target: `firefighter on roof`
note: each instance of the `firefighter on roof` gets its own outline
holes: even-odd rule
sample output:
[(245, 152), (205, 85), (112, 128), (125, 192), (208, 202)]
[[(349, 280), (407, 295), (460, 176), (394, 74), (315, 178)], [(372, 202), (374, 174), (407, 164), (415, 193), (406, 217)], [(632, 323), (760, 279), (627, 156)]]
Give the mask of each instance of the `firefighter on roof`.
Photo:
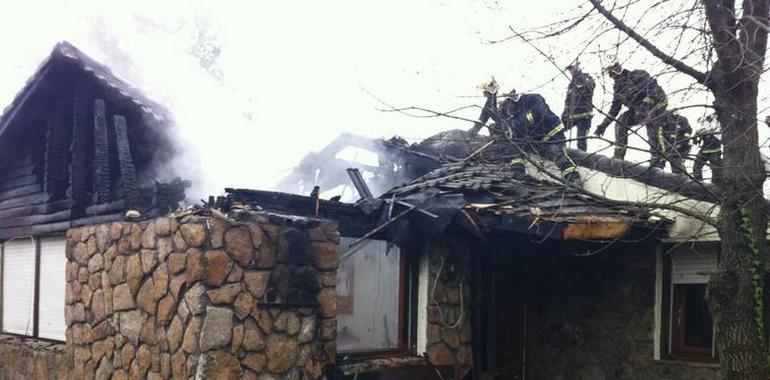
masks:
[(605, 69), (614, 81), (614, 92), (612, 104), (606, 118), (597, 128), (595, 134), (599, 136), (603, 135), (606, 129), (619, 113), (623, 105), (629, 108), (615, 121), (615, 145), (614, 158), (623, 159), (626, 153), (630, 128), (637, 125), (646, 125), (648, 141), (651, 146), (652, 166), (660, 166), (663, 159), (661, 147), (658, 146), (658, 131), (660, 127), (665, 125), (665, 112), (668, 105), (666, 95), (655, 79), (643, 70), (636, 70), (630, 71), (622, 68), (620, 64), (616, 63)]
[(665, 115), (665, 122), (658, 125), (656, 138), (658, 146), (662, 154), (660, 160), (653, 164), (661, 168), (665, 167), (665, 160), (669, 161), (673, 173), (686, 174), (684, 163), (691, 149), (692, 129), (687, 118), (674, 112), (671, 112)]
[[(496, 123), (497, 127), (491, 128), (491, 134), (497, 139), (505, 139), (513, 144), (513, 153), (509, 164), (515, 173), (524, 174), (525, 168), (521, 151), (534, 153), (542, 157), (553, 161), (560, 170), (564, 180), (570, 183), (580, 184), (580, 178), (576, 166), (567, 153), (564, 132), (564, 126), (558, 116), (552, 112), (543, 97), (537, 94), (520, 94), (513, 90), (503, 96), (504, 99), (490, 116)], [(491, 103), (494, 95), (489, 93), (487, 103)]]
[(721, 150), (721, 142), (717, 136), (718, 132), (718, 123), (716, 119), (716, 115), (710, 115), (705, 117), (702, 121), (703, 128), (697, 131), (692, 140), (701, 147), (695, 159), (693, 169), (693, 176), (696, 180), (703, 181), (702, 169), (708, 163), (712, 173), (712, 182), (717, 182), (720, 177), (722, 164)]
[(593, 100), (595, 85), (593, 78), (589, 75), (581, 71), (578, 63), (567, 66), (566, 70), (571, 74), (571, 80), (568, 86), (564, 110), (561, 119), (566, 129), (577, 127), (578, 135), (577, 145), (579, 150), (587, 151), (587, 135), (590, 128), (593, 115)]

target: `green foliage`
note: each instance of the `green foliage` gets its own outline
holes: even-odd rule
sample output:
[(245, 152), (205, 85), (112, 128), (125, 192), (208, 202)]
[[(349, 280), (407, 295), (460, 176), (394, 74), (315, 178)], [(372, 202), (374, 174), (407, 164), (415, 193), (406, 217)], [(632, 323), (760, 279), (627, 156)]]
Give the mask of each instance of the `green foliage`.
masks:
[[(748, 244), (751, 256), (751, 268), (750, 266), (751, 277), (754, 289), (754, 300), (755, 320), (757, 324), (759, 336), (762, 342), (763, 348), (768, 349), (766, 330), (764, 322), (764, 266), (761, 258), (755, 233), (752, 222), (749, 215), (748, 208), (745, 204), (740, 207), (741, 217), (741, 229)], [(768, 357), (768, 364), (770, 367), (770, 354)]]

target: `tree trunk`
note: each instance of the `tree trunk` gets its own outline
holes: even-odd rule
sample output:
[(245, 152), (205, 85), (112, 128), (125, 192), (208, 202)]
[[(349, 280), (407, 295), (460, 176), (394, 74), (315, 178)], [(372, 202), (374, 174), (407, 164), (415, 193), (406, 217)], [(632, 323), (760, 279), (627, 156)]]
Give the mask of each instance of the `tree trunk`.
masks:
[[(717, 83), (724, 91), (715, 91), (715, 105), (722, 130), (724, 157), (721, 183), (722, 193), (719, 234), (721, 239), (721, 254), (717, 272), (712, 275), (708, 287), (708, 297), (716, 328), (715, 334), (720, 364), (725, 379), (769, 379), (770, 374), (762, 310), (763, 298), (756, 299), (757, 286), (762, 287), (764, 268), (757, 260), (763, 263), (766, 252), (767, 211), (762, 189), (765, 176), (764, 166), (759, 151), (756, 116), (757, 112), (756, 83), (746, 80), (741, 85), (730, 88)], [(732, 82), (727, 78), (719, 78), (725, 83)]]

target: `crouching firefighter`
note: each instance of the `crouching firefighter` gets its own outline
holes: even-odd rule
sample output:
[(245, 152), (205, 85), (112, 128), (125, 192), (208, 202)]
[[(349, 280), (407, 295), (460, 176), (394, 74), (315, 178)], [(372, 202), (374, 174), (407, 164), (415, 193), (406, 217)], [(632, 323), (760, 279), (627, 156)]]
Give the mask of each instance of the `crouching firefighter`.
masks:
[(629, 109), (619, 116), (615, 124), (615, 143), (614, 158), (624, 159), (627, 148), (629, 135), (631, 127), (642, 124), (646, 126), (648, 141), (651, 146), (652, 162), (657, 163), (661, 158), (659, 152), (663, 152), (658, 145), (657, 133), (659, 126), (665, 122), (664, 115), (668, 104), (666, 95), (655, 79), (643, 70), (636, 70), (630, 71), (623, 68), (617, 62), (607, 68), (608, 75), (614, 80), (612, 105), (603, 122), (597, 127), (595, 134), (599, 136), (603, 135), (606, 129), (620, 112), (623, 105)]
[(717, 135), (717, 131), (716, 116), (710, 115), (703, 119), (704, 128), (697, 131), (693, 139), (694, 143), (701, 147), (694, 161), (693, 172), (693, 178), (701, 182), (703, 179), (702, 169), (708, 163), (712, 173), (712, 182), (718, 182), (721, 176), (722, 158), (721, 142)]
[(578, 137), (577, 144), (579, 150), (583, 151), (587, 151), (587, 135), (590, 128), (593, 115), (592, 110), (594, 105), (592, 105), (595, 87), (595, 83), (592, 77), (588, 74), (582, 71), (577, 63), (567, 66), (566, 70), (570, 73), (572, 78), (568, 86), (564, 110), (561, 119), (567, 130), (577, 126), (577, 133)]
[(558, 116), (552, 112), (542, 96), (537, 94), (518, 94), (515, 89), (504, 95), (504, 99), (497, 109), (498, 123), (510, 129), (511, 142), (514, 146), (514, 154), (510, 162), (512, 170), (524, 172), (524, 161), (521, 155), (522, 151), (534, 153), (546, 159), (553, 161), (560, 170), (563, 178), (566, 182), (580, 185), (580, 178), (575, 164), (569, 156), (566, 147), (565, 128)]

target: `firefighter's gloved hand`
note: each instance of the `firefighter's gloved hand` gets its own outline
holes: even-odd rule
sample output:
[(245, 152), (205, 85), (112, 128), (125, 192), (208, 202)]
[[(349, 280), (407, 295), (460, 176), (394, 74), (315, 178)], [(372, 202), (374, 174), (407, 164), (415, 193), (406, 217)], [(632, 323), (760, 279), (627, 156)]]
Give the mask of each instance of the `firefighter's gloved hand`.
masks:
[(602, 137), (606, 130), (607, 126), (607, 125), (603, 123), (598, 126), (597, 127), (595, 132), (594, 133), (595, 137), (596, 136)]

